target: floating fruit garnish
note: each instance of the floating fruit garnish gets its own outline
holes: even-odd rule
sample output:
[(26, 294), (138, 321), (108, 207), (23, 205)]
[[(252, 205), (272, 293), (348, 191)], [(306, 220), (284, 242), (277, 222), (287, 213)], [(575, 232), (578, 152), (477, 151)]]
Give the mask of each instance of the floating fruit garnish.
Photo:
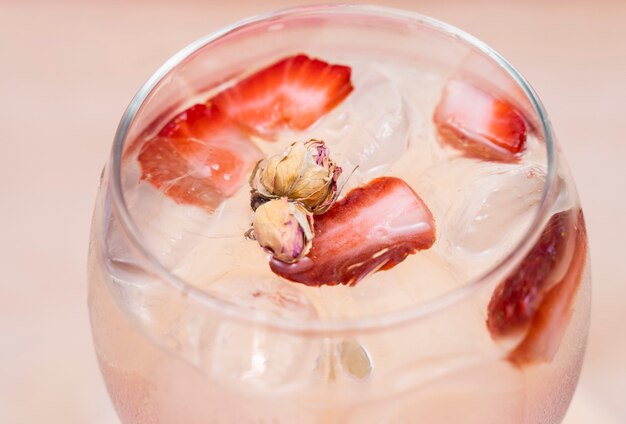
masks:
[(394, 177), (380, 177), (361, 187), (353, 189), (344, 197), (333, 204), (327, 212), (315, 216), (314, 235), (311, 249), (307, 256), (291, 264), (285, 263), (275, 258), (270, 261), (271, 269), (277, 274), (289, 280), (312, 286), (344, 284), (353, 285), (368, 275), (378, 271), (391, 269), (409, 255), (430, 247), (435, 242), (435, 223), (430, 211), (423, 201), (405, 181)]
[(587, 254), (587, 240), (583, 216), (581, 211), (568, 210), (552, 216), (537, 242), (515, 270), (495, 290), (488, 307), (487, 326), (493, 338), (497, 340), (521, 334), (522, 339), (509, 355), (509, 359), (520, 365), (538, 362), (549, 362), (556, 354), (571, 315), (573, 303), (584, 271)]
[(465, 81), (457, 80), (451, 80), (446, 85), (441, 99), (435, 110), (434, 119), (440, 140), (445, 144), (461, 151), (464, 155), (488, 160), (509, 162), (516, 161), (525, 144), (527, 136), (527, 123), (520, 111), (510, 103)]
[(232, 119), (249, 132), (270, 139), (279, 131), (286, 128), (303, 131), (340, 103), (352, 90), (350, 66), (334, 65), (301, 54), (283, 59), (252, 74), (216, 95), (210, 102), (216, 105)]
[(223, 200), (233, 195), (245, 181), (245, 176), (262, 154), (256, 145), (251, 141), (215, 107), (198, 104), (177, 115), (153, 138), (147, 141), (141, 148), (138, 158), (141, 168), (141, 179), (149, 182), (178, 203), (195, 205), (211, 212), (221, 204)]

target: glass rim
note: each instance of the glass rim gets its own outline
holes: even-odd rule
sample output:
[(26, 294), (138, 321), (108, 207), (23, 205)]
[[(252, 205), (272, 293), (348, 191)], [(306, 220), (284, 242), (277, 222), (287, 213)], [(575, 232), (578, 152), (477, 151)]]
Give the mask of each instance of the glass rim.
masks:
[[(291, 7), (245, 18), (202, 37), (183, 48), (166, 61), (141, 87), (130, 102), (121, 119), (115, 135), (110, 160), (113, 176), (108, 178), (113, 213), (133, 249), (145, 262), (153, 273), (180, 294), (198, 302), (209, 309), (225, 317), (288, 332), (324, 334), (351, 333), (362, 331), (373, 331), (406, 324), (430, 315), (455, 304), (489, 281), (504, 275), (516, 265), (538, 237), (552, 205), (556, 178), (556, 151), (553, 133), (546, 111), (534, 90), (522, 75), (502, 56), (486, 44), (475, 37), (449, 24), (411, 11), (372, 5), (333, 4)], [(127, 133), (137, 113), (155, 87), (178, 65), (198, 50), (232, 32), (257, 23), (279, 17), (303, 16), (320, 13), (333, 14), (361, 14), (402, 20), (425, 26), (457, 38), (483, 53), (505, 71), (523, 91), (539, 119), (547, 151), (547, 175), (540, 202), (532, 222), (521, 239), (514, 245), (503, 259), (480, 275), (435, 298), (396, 311), (345, 319), (316, 319), (296, 320), (255, 311), (222, 301), (191, 285), (172, 273), (159, 261), (147, 247), (139, 230), (130, 214), (124, 197), (121, 180), (122, 160)]]

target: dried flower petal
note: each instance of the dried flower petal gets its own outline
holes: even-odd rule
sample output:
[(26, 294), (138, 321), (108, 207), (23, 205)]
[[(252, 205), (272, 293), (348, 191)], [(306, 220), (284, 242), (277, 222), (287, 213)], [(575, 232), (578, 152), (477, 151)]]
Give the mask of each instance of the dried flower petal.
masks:
[(323, 141), (311, 140), (307, 142), (294, 142), (286, 151), (258, 163), (251, 179), (251, 184), (253, 191), (253, 196), (269, 198), (286, 197), (290, 200), (299, 202), (309, 211), (316, 214), (324, 212), (337, 197), (337, 181), (342, 171), (328, 155), (328, 149)]
[(294, 262), (308, 254), (313, 236), (313, 222), (312, 215), (303, 207), (299, 204), (287, 201), (289, 200), (285, 197), (268, 201), (257, 207), (254, 217), (252, 234), (259, 244), (277, 259), (286, 263)]

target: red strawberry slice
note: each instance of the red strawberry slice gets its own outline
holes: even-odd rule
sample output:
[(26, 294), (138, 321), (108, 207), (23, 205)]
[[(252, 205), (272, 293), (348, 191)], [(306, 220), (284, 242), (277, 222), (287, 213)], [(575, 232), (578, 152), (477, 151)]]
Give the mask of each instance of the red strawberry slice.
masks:
[(519, 365), (551, 360), (556, 353), (570, 318), (573, 302), (585, 268), (587, 253), (587, 239), (582, 212), (567, 211), (555, 214), (548, 223), (539, 240), (515, 271), (496, 288), (489, 304), (487, 326), (493, 338), (498, 339), (520, 333), (524, 334), (522, 340), (510, 354), (508, 358)]
[(177, 138), (195, 138), (206, 141), (210, 141), (214, 134), (222, 130), (227, 126), (224, 115), (220, 113), (215, 107), (209, 106), (202, 104), (197, 104), (180, 113), (169, 121), (161, 130), (158, 135), (162, 137)]
[(216, 105), (229, 116), (248, 131), (271, 139), (276, 132), (284, 128), (302, 130), (307, 128), (342, 101), (353, 89), (350, 80), (351, 70), (348, 66), (334, 65), (302, 55), (298, 55), (284, 59), (258, 71), (229, 88), (216, 95), (210, 102)]
[(450, 80), (444, 89), (443, 96), (435, 110), (434, 119), (441, 141), (459, 150), (467, 156), (489, 160), (510, 162), (515, 160), (523, 148), (527, 137), (527, 124), (521, 113), (511, 104), (466, 82), (455, 80)]
[(286, 264), (274, 259), (270, 263), (271, 269), (277, 274), (292, 281), (312, 286), (344, 284), (353, 285), (366, 276), (379, 270), (388, 270), (404, 260), (409, 255), (432, 246), (435, 240), (435, 224), (431, 212), (418, 195), (403, 180), (392, 177), (382, 177), (373, 180), (366, 185), (352, 190), (326, 212), (315, 217), (314, 228), (315, 233), (311, 250), (305, 258), (293, 264)]
[(144, 144), (138, 156), (142, 172), (141, 178), (149, 182), (179, 203), (199, 206), (212, 213), (221, 202), (235, 193), (245, 180), (246, 174), (261, 155), (259, 149), (250, 141), (215, 107), (198, 104), (181, 113), (164, 126), (157, 136)]

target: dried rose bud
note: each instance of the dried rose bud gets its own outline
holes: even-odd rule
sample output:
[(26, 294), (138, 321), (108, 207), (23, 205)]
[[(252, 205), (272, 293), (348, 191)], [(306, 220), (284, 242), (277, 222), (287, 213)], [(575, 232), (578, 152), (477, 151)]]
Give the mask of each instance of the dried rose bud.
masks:
[(299, 204), (288, 201), (286, 197), (274, 199), (260, 205), (256, 210), (253, 220), (252, 235), (263, 248), (272, 253), (275, 258), (286, 263), (295, 262), (308, 254), (313, 236), (313, 219), (311, 214)]
[(258, 163), (251, 180), (253, 195), (269, 198), (286, 197), (290, 200), (299, 202), (309, 211), (315, 214), (323, 213), (335, 201), (337, 194), (337, 180), (342, 171), (328, 155), (328, 149), (323, 141), (311, 140), (307, 142), (294, 142), (285, 152), (270, 157)]

